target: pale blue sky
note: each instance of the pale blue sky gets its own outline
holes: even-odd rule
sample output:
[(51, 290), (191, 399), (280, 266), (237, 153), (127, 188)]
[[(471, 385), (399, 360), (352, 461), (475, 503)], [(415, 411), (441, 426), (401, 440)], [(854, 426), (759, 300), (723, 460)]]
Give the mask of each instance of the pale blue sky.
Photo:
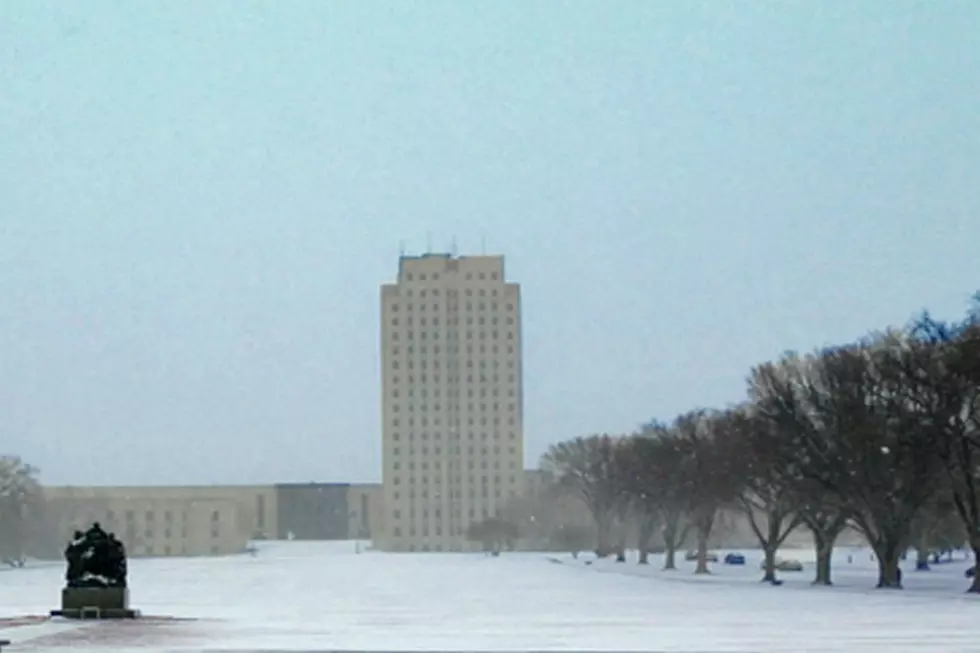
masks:
[(741, 398), (748, 368), (783, 351), (847, 340), (930, 307), (943, 317), (961, 315), (980, 278), (980, 2), (958, 2), (500, 2), (54, 2), (1, 0), (0, 5), (0, 448), (39, 465), (48, 483), (356, 481), (380, 478), (378, 285), (394, 278), (400, 241), (419, 254), (431, 232), (434, 249), (446, 250), (454, 236), (462, 253), (504, 253), (509, 277), (523, 284), (527, 466), (553, 441), (600, 430), (619, 431), (699, 405), (721, 405)]

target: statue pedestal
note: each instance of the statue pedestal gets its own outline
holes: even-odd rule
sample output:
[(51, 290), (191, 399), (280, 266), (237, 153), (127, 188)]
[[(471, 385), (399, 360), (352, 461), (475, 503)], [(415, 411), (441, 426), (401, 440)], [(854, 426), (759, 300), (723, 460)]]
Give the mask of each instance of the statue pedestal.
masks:
[(138, 611), (130, 609), (128, 588), (120, 587), (87, 587), (83, 588), (67, 587), (62, 590), (62, 600), (61, 610), (52, 611), (50, 615), (76, 619), (132, 619), (140, 616)]

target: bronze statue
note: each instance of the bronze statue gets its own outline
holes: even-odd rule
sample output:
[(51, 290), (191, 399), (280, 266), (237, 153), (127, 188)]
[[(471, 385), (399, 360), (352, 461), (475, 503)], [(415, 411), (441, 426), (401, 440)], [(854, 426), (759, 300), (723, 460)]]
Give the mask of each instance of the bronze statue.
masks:
[(75, 531), (73, 538), (66, 548), (65, 555), (67, 564), (66, 579), (68, 587), (126, 587), (127, 565), (124, 545), (111, 533), (106, 533), (96, 521), (86, 533)]

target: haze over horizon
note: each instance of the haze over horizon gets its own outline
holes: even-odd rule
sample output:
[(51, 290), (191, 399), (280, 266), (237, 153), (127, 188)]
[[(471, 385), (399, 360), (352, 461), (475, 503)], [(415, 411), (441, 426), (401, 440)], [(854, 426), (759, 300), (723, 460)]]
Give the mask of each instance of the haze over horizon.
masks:
[(700, 406), (721, 406), (741, 399), (749, 368), (788, 349), (807, 350), (903, 323), (924, 307), (943, 317), (960, 317), (980, 284), (980, 110), (980, 4), (965, 1), (840, 4), (585, 2), (404, 3), (232, 2), (134, 4), (94, 0), (74, 5), (45, 1), (0, 3), (0, 448), (39, 467), (47, 484), (266, 483), (282, 481), (377, 481), (380, 477), (379, 287), (395, 278), (400, 241), (413, 253), (448, 250), (454, 238), (461, 253), (504, 254), (508, 279), (523, 284), (526, 467), (554, 441), (595, 432), (620, 432)]

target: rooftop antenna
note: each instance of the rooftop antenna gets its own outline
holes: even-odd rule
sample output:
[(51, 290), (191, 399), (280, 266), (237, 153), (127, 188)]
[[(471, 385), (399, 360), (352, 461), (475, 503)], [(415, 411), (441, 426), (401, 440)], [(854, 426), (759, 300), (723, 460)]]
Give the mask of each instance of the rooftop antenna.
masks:
[(451, 246), (451, 254), (454, 259), (457, 255), (457, 243), (455, 235), (452, 237)]
[(405, 241), (400, 239), (399, 244), (399, 254), (400, 258), (405, 256)]
[(432, 236), (431, 231), (427, 232), (426, 236), (427, 240), (427, 249), (426, 253), (431, 255), (432, 251)]

